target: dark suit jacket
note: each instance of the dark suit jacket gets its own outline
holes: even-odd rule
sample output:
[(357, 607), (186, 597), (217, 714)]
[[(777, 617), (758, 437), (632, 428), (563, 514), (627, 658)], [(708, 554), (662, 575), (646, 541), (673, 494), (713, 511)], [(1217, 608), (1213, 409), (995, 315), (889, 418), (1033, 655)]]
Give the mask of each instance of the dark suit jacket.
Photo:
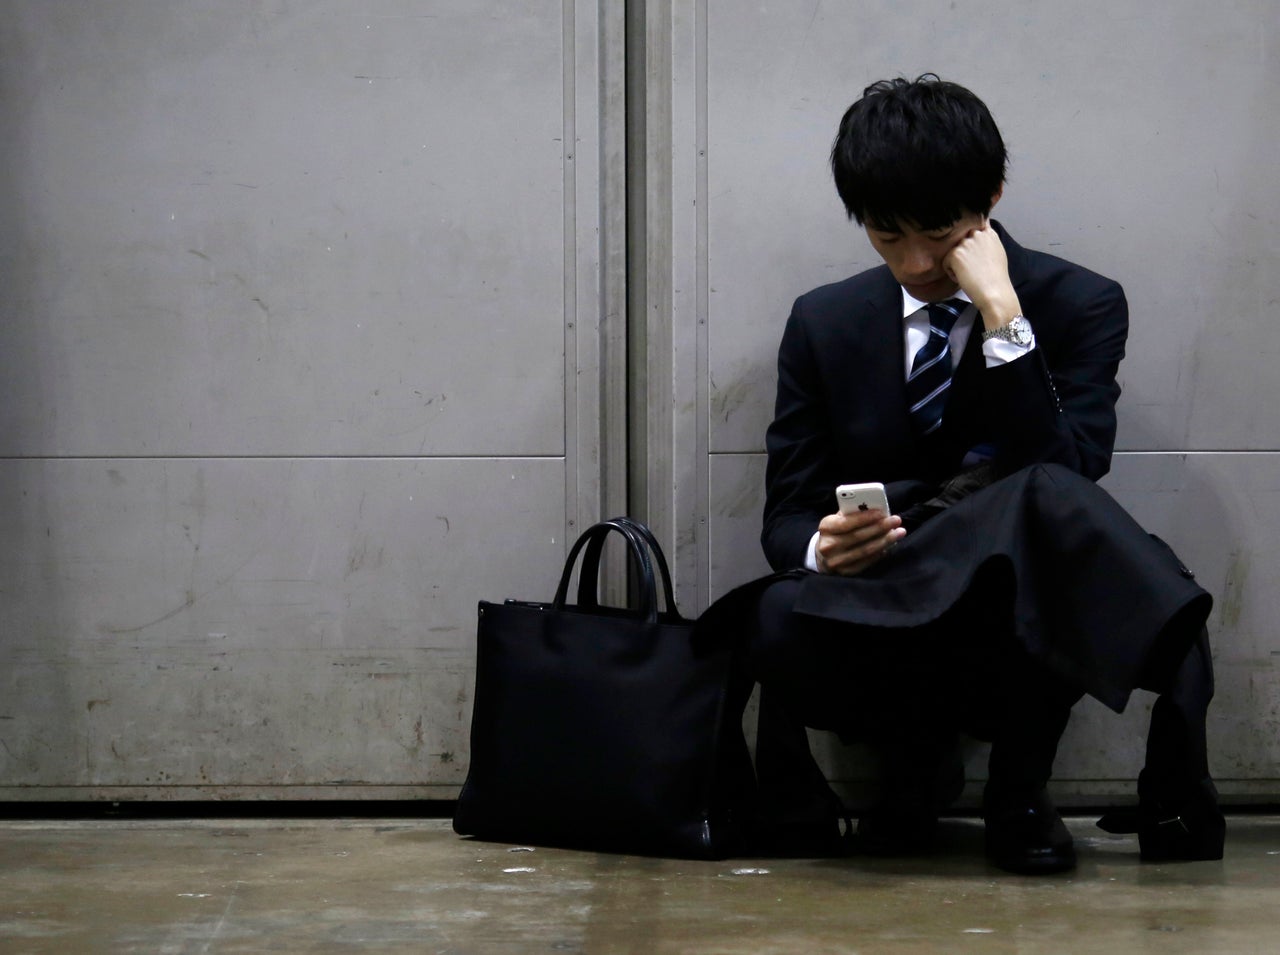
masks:
[(953, 381), (941, 431), (925, 441), (913, 435), (907, 413), (901, 289), (885, 265), (805, 294), (796, 301), (779, 349), (776, 415), (767, 433), (767, 490), (762, 541), (769, 562), (777, 571), (800, 566), (820, 519), (835, 510), (834, 488), (842, 482), (885, 482), (895, 514), (933, 494), (938, 482), (956, 473), (967, 450), (984, 443), (997, 447), (996, 464), (1006, 474), (1034, 463), (1056, 463), (1095, 481), (1109, 470), (1116, 429), (1117, 373), (1128, 331), (1127, 302), (1118, 283), (1053, 256), (1021, 248), (995, 223), (1008, 255), (1010, 274), (1038, 346), (1031, 353), (1011, 363), (987, 370), (981, 350), (981, 322), (976, 323)]

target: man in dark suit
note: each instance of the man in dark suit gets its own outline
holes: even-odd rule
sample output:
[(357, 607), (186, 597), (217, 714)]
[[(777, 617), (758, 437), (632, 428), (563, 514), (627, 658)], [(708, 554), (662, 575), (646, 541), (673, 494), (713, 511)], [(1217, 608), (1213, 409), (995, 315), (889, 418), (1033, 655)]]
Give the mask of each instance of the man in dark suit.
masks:
[[(839, 809), (807, 750), (802, 726), (824, 727), (872, 744), (884, 765), (884, 798), (858, 822), (862, 850), (889, 853), (930, 848), (938, 815), (964, 783), (953, 746), (959, 728), (993, 743), (984, 803), (987, 855), (1004, 869), (1032, 874), (1074, 867), (1073, 842), (1044, 789), (1073, 703), (1086, 691), (1118, 710), (1136, 686), (1161, 692), (1153, 718), (1137, 823), (1144, 859), (1220, 858), (1224, 831), (1205, 757), (1204, 716), (1213, 689), (1204, 623), (1212, 602), (1167, 547), (1141, 530), (1094, 482), (1109, 469), (1116, 429), (1117, 371), (1127, 336), (1127, 302), (1117, 283), (1058, 258), (1021, 248), (989, 214), (1002, 195), (1007, 151), (986, 106), (967, 89), (928, 76), (876, 83), (845, 113), (831, 156), (837, 188), (851, 218), (862, 224), (884, 265), (798, 298), (782, 338), (775, 418), (767, 432), (767, 495), (762, 543), (776, 575), (754, 586), (749, 658), (763, 692), (757, 759), (763, 801), (780, 846), (822, 851)], [(890, 511), (836, 512), (834, 489), (852, 481), (884, 483)]]

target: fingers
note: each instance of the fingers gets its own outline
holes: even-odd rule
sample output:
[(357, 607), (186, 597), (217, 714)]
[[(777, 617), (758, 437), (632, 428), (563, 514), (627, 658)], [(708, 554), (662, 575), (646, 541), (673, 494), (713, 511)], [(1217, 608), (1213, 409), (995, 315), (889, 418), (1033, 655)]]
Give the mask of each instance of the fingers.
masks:
[(821, 521), (816, 554), (818, 567), (821, 572), (850, 576), (861, 572), (884, 556), (888, 549), (906, 534), (897, 515), (887, 516), (878, 511), (849, 515), (831, 515)]
[(867, 510), (848, 513), (833, 513), (823, 518), (819, 525), (818, 531), (836, 536), (862, 532), (892, 518), (879, 510)]
[(972, 231), (956, 248), (964, 247), (964, 253), (980, 260), (1002, 268), (1007, 269), (1007, 253), (997, 232), (988, 226)]

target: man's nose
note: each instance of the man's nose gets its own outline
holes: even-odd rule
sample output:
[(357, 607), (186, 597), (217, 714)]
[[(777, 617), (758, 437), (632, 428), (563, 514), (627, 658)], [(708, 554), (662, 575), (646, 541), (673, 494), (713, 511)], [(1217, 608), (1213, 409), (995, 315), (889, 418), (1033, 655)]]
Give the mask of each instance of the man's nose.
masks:
[(905, 272), (911, 277), (924, 277), (931, 276), (935, 271), (937, 261), (932, 250), (920, 245), (910, 244), (907, 248), (904, 256), (903, 267)]

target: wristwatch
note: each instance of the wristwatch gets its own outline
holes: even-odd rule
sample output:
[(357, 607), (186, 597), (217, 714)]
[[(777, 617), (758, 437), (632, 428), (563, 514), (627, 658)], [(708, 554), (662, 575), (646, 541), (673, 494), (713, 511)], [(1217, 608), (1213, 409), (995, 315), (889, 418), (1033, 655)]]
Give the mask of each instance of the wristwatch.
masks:
[(1033, 340), (1033, 331), (1029, 322), (1023, 315), (1017, 314), (1007, 323), (994, 329), (984, 331), (981, 337), (983, 342), (995, 339), (1003, 340), (1019, 345), (1029, 345)]

